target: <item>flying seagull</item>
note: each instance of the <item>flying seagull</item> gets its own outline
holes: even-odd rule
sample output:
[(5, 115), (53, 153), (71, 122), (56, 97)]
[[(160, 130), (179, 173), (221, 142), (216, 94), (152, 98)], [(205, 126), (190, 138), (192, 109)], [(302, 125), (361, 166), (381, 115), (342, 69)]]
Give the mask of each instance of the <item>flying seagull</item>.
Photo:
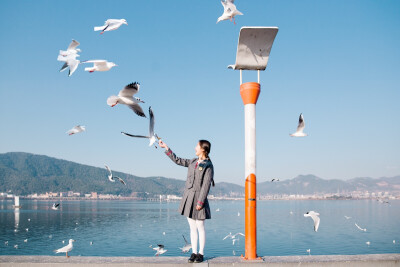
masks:
[(59, 210), (60, 207), (60, 203), (53, 203), (52, 208), (54, 210)]
[(290, 135), (290, 136), (295, 137), (303, 137), (308, 135), (304, 133), (303, 134), (304, 127), (305, 129), (305, 124), (304, 119), (302, 113), (301, 113), (299, 117), (299, 121), (297, 129), (295, 133), (291, 134)]
[(156, 252), (155, 256), (158, 256), (165, 253), (166, 252), (168, 251), (164, 249), (164, 245), (158, 244), (158, 247), (152, 249), (155, 250), (156, 250)]
[(320, 218), (318, 217), (320, 214), (316, 212), (312, 211), (310, 211), (305, 214), (304, 213), (304, 217), (311, 217), (313, 219), (314, 223), (314, 230), (316, 233), (319, 227), (320, 222)]
[(94, 31), (101, 31), (100, 34), (102, 34), (106, 31), (109, 31), (116, 30), (123, 24), (129, 25), (125, 19), (109, 19), (107, 20), (106, 20), (104, 25), (102, 26), (94, 27)]
[(126, 185), (125, 181), (121, 178), (117, 176), (113, 176), (112, 173), (111, 169), (106, 165), (105, 166), (106, 170), (107, 169), (109, 173), (108, 177), (109, 181), (114, 182), (117, 180), (119, 180), (122, 184)]
[(66, 132), (67, 133), (70, 135), (71, 135), (82, 132), (86, 130), (85, 127), (86, 126), (76, 125), (78, 126), (74, 126), (73, 128)]
[(190, 243), (188, 243), (185, 237), (183, 236), (185, 235), (182, 235), (185, 242), (185, 245), (181, 248), (180, 248), (183, 253), (185, 253), (189, 251), (192, 247)]
[(80, 63), (93, 63), (93, 67), (87, 67), (86, 66), (85, 71), (92, 73), (95, 71), (108, 71), (113, 67), (118, 66), (113, 62), (109, 62), (106, 60), (86, 60), (88, 61), (83, 61)]
[(271, 181), (271, 182), (278, 181), (280, 180), (278, 179), (273, 178)]
[(359, 230), (366, 232), (367, 229), (365, 228), (361, 228), (356, 222), (355, 225)]
[(224, 20), (228, 20), (228, 19), (232, 21), (232, 18), (234, 23), (235, 24), (235, 19), (234, 17), (237, 15), (242, 15), (244, 14), (239, 11), (238, 11), (234, 3), (234, 0), (227, 0), (225, 1), (221, 0), (221, 3), (224, 8), (224, 13), (218, 18), (217, 23)]
[[(161, 140), (160, 139), (154, 132), (154, 125), (155, 121), (153, 112), (150, 106), (149, 108), (150, 121), (149, 128), (149, 136), (136, 135), (128, 134), (130, 133), (120, 132), (123, 134), (131, 137), (144, 138), (148, 138), (150, 141), (149, 146), (152, 146), (157, 140)], [(155, 147), (157, 148), (156, 144)]]
[(223, 240), (227, 239), (229, 237), (232, 239), (236, 239), (234, 238), (238, 235), (245, 236), (242, 232), (241, 234), (240, 232), (233, 235), (232, 235), (231, 231), (228, 235), (223, 238)]
[(113, 95), (109, 97), (108, 96), (107, 103), (109, 106), (113, 107), (118, 104), (122, 104), (126, 105), (131, 109), (139, 116), (146, 117), (139, 103), (145, 103), (141, 99), (137, 97), (132, 96), (139, 92), (140, 88), (140, 83), (136, 82), (126, 85), (118, 94), (118, 96)]
[(68, 253), (69, 252), (73, 249), (73, 242), (75, 242), (75, 240), (71, 239), (69, 239), (69, 244), (59, 249), (53, 251), (56, 253), (66, 253), (66, 257), (69, 258)]

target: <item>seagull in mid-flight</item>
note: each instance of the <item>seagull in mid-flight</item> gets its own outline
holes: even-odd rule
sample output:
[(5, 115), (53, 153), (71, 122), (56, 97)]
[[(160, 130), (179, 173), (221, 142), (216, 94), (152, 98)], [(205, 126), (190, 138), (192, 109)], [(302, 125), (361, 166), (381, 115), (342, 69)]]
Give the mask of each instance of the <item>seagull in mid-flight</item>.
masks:
[(223, 238), (223, 240), (227, 239), (229, 236), (231, 239), (235, 239), (235, 237), (239, 235), (244, 236), (246, 236), (242, 233), (237, 233), (233, 235), (232, 235), (231, 231), (228, 235)]
[(359, 230), (366, 232), (368, 230), (365, 228), (361, 228), (356, 222), (355, 225)]
[[(157, 134), (154, 133), (154, 125), (155, 121), (153, 112), (150, 106), (149, 109), (150, 120), (149, 129), (149, 135), (147, 136), (138, 135), (134, 135), (124, 132), (120, 132), (123, 134), (132, 137), (142, 138), (146, 138), (150, 140), (149, 146), (152, 146), (156, 141), (162, 139), (160, 138), (159, 138)], [(156, 148), (157, 148), (156, 144), (155, 147)]]
[(108, 96), (107, 103), (109, 106), (113, 107), (118, 104), (122, 104), (126, 105), (139, 116), (144, 117), (146, 117), (139, 103), (145, 103), (141, 99), (137, 97), (132, 96), (139, 92), (140, 87), (140, 83), (136, 82), (126, 85), (118, 94), (118, 96), (113, 95), (109, 97)]
[(52, 208), (54, 210), (59, 210), (60, 207), (60, 203), (53, 203)]
[(237, 15), (242, 15), (244, 14), (239, 11), (238, 11), (234, 3), (234, 0), (221, 0), (221, 3), (224, 8), (224, 13), (218, 18), (217, 23), (224, 20), (228, 20), (228, 19), (232, 21), (232, 19), (235, 25), (235, 19), (234, 17)]
[(188, 243), (185, 237), (183, 236), (185, 235), (182, 235), (185, 242), (185, 245), (181, 248), (180, 248), (183, 253), (185, 253), (189, 251), (192, 247), (190, 243)]
[(112, 173), (111, 169), (106, 165), (105, 164), (105, 168), (108, 170), (109, 174), (108, 177), (109, 181), (114, 182), (117, 180), (121, 182), (122, 184), (126, 185), (125, 181), (121, 178), (117, 176), (113, 176)]
[(165, 253), (166, 252), (168, 251), (164, 249), (164, 245), (158, 244), (158, 247), (152, 249), (155, 250), (156, 250), (156, 252), (155, 256), (158, 256)]
[(76, 134), (81, 132), (86, 131), (85, 126), (77, 125), (78, 126), (74, 126), (73, 128), (66, 132), (70, 135)]
[(65, 70), (69, 67), (69, 72), (68, 76), (71, 76), (75, 71), (81, 62), (75, 58), (81, 56), (77, 53), (82, 51), (78, 48), (76, 47), (80, 45), (79, 41), (73, 40), (72, 41), (68, 47), (67, 50), (60, 50), (59, 53), (57, 60), (65, 63), (64, 64), (61, 68), (60, 71), (61, 72)]
[(106, 60), (86, 60), (88, 61), (83, 61), (80, 63), (93, 63), (93, 67), (87, 67), (86, 66), (85, 71), (92, 73), (95, 71), (108, 71), (112, 68), (116, 66), (118, 66), (113, 62), (109, 62)]
[(305, 129), (305, 124), (304, 119), (302, 113), (301, 113), (299, 117), (299, 121), (297, 129), (295, 133), (291, 134), (290, 135), (290, 136), (295, 137), (303, 137), (308, 135), (304, 133), (303, 134), (304, 127)]
[(280, 180), (278, 179), (273, 178), (271, 181), (271, 182), (278, 181)]
[(311, 217), (313, 219), (314, 223), (314, 230), (316, 233), (319, 227), (320, 222), (320, 218), (318, 217), (320, 214), (316, 212), (312, 211), (310, 211), (305, 214), (304, 213), (304, 217)]
[(75, 240), (71, 239), (69, 239), (69, 244), (59, 249), (53, 251), (56, 253), (66, 253), (66, 257), (69, 258), (68, 253), (69, 252), (73, 249), (73, 242), (75, 242)]
[(101, 31), (100, 34), (102, 34), (106, 31), (109, 31), (116, 30), (123, 24), (129, 25), (125, 19), (109, 19), (107, 20), (106, 20), (104, 25), (102, 26), (94, 27), (94, 31)]

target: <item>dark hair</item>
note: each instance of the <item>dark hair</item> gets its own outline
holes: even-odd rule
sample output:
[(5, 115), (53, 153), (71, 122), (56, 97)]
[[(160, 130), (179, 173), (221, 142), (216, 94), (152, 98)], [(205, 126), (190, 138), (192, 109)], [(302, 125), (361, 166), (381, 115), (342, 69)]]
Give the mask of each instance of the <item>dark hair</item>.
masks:
[[(203, 149), (205, 157), (206, 158), (210, 160), (211, 161), (210, 157), (209, 159), (209, 154), (211, 149), (211, 143), (209, 141), (205, 140), (199, 140), (199, 144), (202, 149)], [(215, 184), (214, 179), (212, 176), (212, 185), (214, 188)]]
[(211, 143), (209, 141), (205, 140), (199, 140), (199, 144), (201, 148), (202, 148), (204, 152), (205, 158), (209, 158), (209, 154), (211, 149)]

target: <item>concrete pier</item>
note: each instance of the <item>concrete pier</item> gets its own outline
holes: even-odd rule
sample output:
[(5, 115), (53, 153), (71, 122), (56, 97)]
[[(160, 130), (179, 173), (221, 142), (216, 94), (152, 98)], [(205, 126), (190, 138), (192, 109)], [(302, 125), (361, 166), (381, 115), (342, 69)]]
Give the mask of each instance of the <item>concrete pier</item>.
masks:
[(368, 255), (329, 255), (307, 256), (275, 256), (265, 257), (256, 261), (245, 261), (238, 257), (218, 257), (206, 259), (204, 263), (187, 263), (188, 257), (87, 257), (71, 256), (69, 259), (64, 256), (0, 256), (0, 267), (6, 266), (21, 267), (35, 266), (40, 267), (55, 266), (62, 267), (71, 266), (75, 267), (84, 266), (97, 266), (101, 265), (114, 266), (153, 267), (162, 267), (187, 266), (206, 267), (210, 266), (226, 267), (230, 266), (241, 267), (251, 267), (272, 266), (276, 267), (309, 266), (315, 267), (320, 266), (328, 267), (332, 266), (339, 267), (389, 267), (400, 266), (400, 254), (372, 254)]

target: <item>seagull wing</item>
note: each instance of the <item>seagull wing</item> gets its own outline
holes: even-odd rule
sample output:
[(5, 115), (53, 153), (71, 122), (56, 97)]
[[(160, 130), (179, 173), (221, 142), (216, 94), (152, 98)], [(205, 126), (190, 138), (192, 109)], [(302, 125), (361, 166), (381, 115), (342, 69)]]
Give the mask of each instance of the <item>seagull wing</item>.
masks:
[(142, 117), (146, 117), (146, 115), (144, 114), (143, 110), (140, 105), (135, 103), (136, 104), (128, 105), (128, 107), (133, 111), (137, 114), (137, 115)]
[(229, 237), (232, 237), (231, 232), (230, 234), (223, 238), (223, 240), (224, 240)]
[(149, 108), (150, 121), (149, 128), (149, 134), (150, 138), (152, 136), (154, 136), (154, 127), (155, 121), (153, 112), (150, 106)]
[(109, 176), (112, 176), (112, 173), (110, 168), (106, 165), (105, 166), (105, 167), (108, 171), (109, 172)]
[(118, 179), (119, 181), (120, 182), (125, 185), (126, 185), (125, 181), (121, 178), (117, 176), (113, 176), (113, 179)]
[(80, 45), (80, 43), (78, 41), (74, 40), (72, 40), (72, 41), (68, 47), (67, 50), (72, 50), (76, 48), (76, 47)]
[(139, 92), (140, 84), (136, 82), (126, 85), (119, 93), (119, 96), (124, 97), (131, 97), (135, 94)]
[(60, 72), (61, 72), (67, 69), (68, 68), (68, 64), (67, 63), (63, 63), (65, 64), (61, 67)]
[(127, 136), (141, 138), (151, 138), (149, 136), (135, 135), (130, 134), (125, 132), (120, 132), (123, 134)]
[(314, 231), (317, 232), (319, 227), (320, 221), (320, 219), (317, 215), (313, 214), (311, 216), (312, 220), (313, 218), (314, 224)]
[(69, 68), (69, 72), (68, 76), (70, 76), (74, 73), (78, 66), (80, 62), (80, 61), (75, 59), (71, 59), (66, 62), (68, 64)]
[(107, 64), (107, 60), (86, 60), (88, 61), (83, 61), (80, 63), (94, 63), (94, 65), (105, 65)]
[(188, 244), (188, 243), (185, 237), (183, 236), (185, 235), (182, 235), (186, 245)]
[(58, 203), (53, 206), (55, 207), (59, 207), (60, 205), (60, 203)]
[(299, 117), (299, 121), (298, 126), (296, 132), (303, 132), (304, 127), (305, 129), (305, 124), (304, 119), (302, 113), (301, 113)]
[(158, 244), (158, 246), (160, 249), (164, 248), (164, 245), (160, 244)]
[(236, 233), (234, 236), (234, 237), (238, 235), (245, 236), (243, 233)]

